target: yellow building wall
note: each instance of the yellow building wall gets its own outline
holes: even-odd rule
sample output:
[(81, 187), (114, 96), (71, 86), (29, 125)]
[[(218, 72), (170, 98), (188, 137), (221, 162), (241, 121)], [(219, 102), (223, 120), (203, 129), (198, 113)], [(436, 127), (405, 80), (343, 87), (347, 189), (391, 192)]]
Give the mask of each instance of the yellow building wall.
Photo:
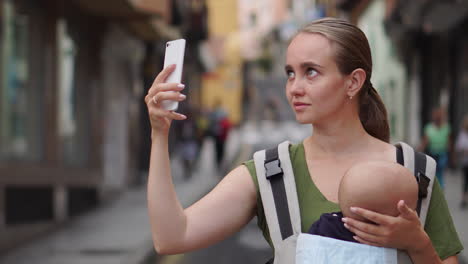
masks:
[(212, 109), (218, 101), (228, 113), (232, 122), (236, 124), (240, 122), (242, 118), (242, 75), (241, 71), (242, 63), (240, 51), (240, 44), (238, 30), (237, 5), (237, 1), (227, 0), (208, 0), (207, 2), (209, 13), (208, 22), (209, 32), (210, 36), (224, 37), (223, 62), (213, 72), (205, 75), (202, 79), (202, 105)]
[(238, 31), (238, 20), (237, 15), (238, 5), (237, 1), (231, 0), (207, 0), (207, 6), (209, 11), (208, 22), (208, 26), (210, 34), (218, 36), (225, 36), (232, 32)]

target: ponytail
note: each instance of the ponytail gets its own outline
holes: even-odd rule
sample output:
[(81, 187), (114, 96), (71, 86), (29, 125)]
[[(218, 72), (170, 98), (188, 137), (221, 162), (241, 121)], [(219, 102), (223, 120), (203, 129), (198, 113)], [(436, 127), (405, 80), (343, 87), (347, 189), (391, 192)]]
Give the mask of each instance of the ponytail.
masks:
[(362, 88), (360, 93), (359, 116), (362, 124), (367, 133), (374, 137), (386, 142), (390, 142), (390, 132), (388, 119), (387, 112), (386, 108), (380, 96), (372, 85), (370, 81), (367, 81)]

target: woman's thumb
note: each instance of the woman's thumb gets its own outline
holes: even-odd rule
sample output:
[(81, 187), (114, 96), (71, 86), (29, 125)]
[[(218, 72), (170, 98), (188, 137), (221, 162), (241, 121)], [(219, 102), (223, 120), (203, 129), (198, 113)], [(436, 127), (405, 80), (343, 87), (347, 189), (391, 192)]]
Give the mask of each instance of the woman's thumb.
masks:
[(413, 215), (413, 210), (409, 208), (404, 200), (400, 200), (397, 205), (398, 211), (399, 209), (400, 215), (401, 215), (406, 218), (411, 218)]

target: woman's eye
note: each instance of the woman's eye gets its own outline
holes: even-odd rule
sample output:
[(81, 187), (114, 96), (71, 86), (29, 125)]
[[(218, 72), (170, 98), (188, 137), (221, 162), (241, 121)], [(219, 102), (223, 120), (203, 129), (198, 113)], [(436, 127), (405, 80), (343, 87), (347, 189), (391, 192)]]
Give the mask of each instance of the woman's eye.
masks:
[(316, 76), (318, 73), (316, 70), (312, 69), (308, 69), (306, 73), (308, 75), (306, 76), (312, 77)]
[(295, 75), (293, 71), (287, 71), (286, 73), (288, 78), (290, 79), (295, 77)]

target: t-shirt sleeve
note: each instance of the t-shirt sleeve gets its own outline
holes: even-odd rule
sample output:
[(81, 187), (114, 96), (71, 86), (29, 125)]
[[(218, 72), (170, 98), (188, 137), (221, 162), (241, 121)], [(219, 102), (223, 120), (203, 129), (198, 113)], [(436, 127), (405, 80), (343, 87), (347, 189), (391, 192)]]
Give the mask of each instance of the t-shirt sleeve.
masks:
[(436, 178), (434, 184), (434, 185), (425, 226), (425, 230), (429, 236), (436, 251), (441, 259), (443, 260), (458, 253), (463, 250), (463, 246), (459, 238), (449, 211), (447, 203), (442, 190)]
[(250, 160), (243, 163), (247, 168), (254, 182), (256, 188), (257, 194), (257, 208), (256, 212), (257, 218), (257, 224), (261, 231), (262, 230), (263, 235), (266, 240), (270, 245), (273, 250), (273, 245), (270, 236), (265, 216), (264, 211), (263, 205), (261, 200), (261, 196), (259, 191), (259, 187), (258, 180), (256, 172), (255, 164), (254, 160)]
[(254, 160), (249, 160), (244, 162), (243, 161), (243, 166), (244, 164), (247, 168), (253, 180), (256, 187), (257, 193), (259, 189), (258, 181), (256, 173), (256, 170)]

